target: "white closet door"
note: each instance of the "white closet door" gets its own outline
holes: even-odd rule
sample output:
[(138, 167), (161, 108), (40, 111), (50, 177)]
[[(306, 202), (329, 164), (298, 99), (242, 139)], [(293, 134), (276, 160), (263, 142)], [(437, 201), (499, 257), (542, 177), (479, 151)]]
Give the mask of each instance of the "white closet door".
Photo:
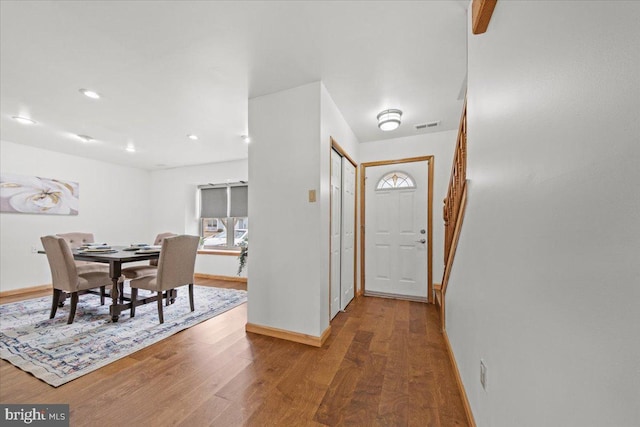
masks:
[(330, 315), (331, 319), (337, 314), (340, 309), (341, 293), (340, 281), (341, 277), (341, 229), (342, 193), (341, 189), (342, 181), (342, 158), (334, 149), (331, 152), (331, 249), (331, 267), (330, 278), (331, 288)]
[(356, 168), (346, 158), (342, 158), (342, 225), (341, 276), (341, 309), (344, 310), (354, 296), (355, 264), (355, 202), (356, 180)]

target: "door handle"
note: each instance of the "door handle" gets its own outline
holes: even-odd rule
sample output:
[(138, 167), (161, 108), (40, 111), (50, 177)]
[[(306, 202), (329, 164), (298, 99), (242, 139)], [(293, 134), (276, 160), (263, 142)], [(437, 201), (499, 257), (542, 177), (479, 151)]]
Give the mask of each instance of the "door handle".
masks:
[(420, 243), (425, 244), (426, 243), (426, 239), (419, 239), (421, 240), (416, 240), (417, 243)]

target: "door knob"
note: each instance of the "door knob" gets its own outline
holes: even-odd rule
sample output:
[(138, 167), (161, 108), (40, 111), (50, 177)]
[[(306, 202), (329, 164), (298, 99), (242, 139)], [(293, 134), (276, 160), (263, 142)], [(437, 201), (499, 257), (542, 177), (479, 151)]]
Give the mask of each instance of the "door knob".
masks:
[(426, 230), (425, 229), (421, 229), (420, 232), (422, 234), (426, 234)]
[(417, 243), (420, 243), (425, 244), (426, 243), (426, 239), (419, 239), (421, 240), (416, 240)]

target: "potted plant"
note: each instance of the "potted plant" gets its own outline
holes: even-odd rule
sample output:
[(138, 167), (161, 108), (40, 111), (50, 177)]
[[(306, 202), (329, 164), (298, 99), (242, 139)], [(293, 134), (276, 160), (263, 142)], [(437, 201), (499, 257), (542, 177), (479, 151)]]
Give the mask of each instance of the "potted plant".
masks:
[(240, 254), (238, 258), (239, 259), (238, 274), (239, 277), (246, 265), (248, 256), (248, 244), (247, 240), (244, 240), (240, 245)]

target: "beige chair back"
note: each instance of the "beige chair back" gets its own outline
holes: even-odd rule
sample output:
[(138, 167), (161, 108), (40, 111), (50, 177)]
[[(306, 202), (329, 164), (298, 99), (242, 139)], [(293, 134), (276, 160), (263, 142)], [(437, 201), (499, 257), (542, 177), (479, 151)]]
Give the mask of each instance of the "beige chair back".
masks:
[(200, 238), (199, 236), (181, 235), (179, 236), (168, 237), (163, 240), (158, 266), (157, 278), (159, 290), (165, 290), (188, 284), (193, 284), (194, 278), (195, 261)]
[[(166, 233), (161, 233), (156, 236), (154, 243), (154, 245), (162, 245), (163, 240), (168, 237), (178, 236), (177, 235), (177, 234), (169, 232), (164, 232)], [(149, 264), (153, 266), (157, 266), (158, 265), (158, 261), (159, 260), (155, 259), (149, 261)]]
[(69, 233), (56, 234), (56, 236), (63, 238), (68, 244), (71, 249), (76, 249), (87, 243), (95, 243), (94, 236), (92, 233), (74, 232)]
[(53, 288), (73, 292), (77, 291), (78, 283), (78, 275), (76, 265), (73, 258), (73, 255), (69, 246), (64, 238), (52, 235), (41, 237), (41, 241), (43, 245), (49, 264), (51, 272), (53, 284)]

